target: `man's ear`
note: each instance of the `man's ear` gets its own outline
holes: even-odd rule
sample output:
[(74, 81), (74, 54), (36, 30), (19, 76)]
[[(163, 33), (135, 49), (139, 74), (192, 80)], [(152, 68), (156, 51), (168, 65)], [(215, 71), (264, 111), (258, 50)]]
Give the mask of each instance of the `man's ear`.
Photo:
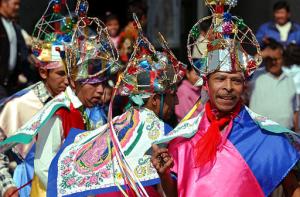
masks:
[(45, 68), (41, 68), (41, 66), (38, 70), (39, 74), (42, 79), (42, 80), (46, 80), (48, 76), (48, 70)]
[(152, 97), (151, 101), (152, 99), (152, 105), (154, 106), (158, 106), (160, 103), (160, 95), (156, 94), (151, 96)]

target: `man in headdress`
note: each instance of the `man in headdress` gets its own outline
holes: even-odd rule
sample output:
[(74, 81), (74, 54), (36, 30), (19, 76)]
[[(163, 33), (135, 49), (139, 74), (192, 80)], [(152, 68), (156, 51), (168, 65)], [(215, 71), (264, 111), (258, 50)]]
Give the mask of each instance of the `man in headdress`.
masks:
[[(37, 57), (34, 58), (41, 80), (35, 84), (25, 89), (20, 91), (9, 97), (4, 99), (0, 104), (0, 108), (3, 108), (0, 114), (0, 135), (2, 140), (15, 134), (16, 131), (28, 121), (49, 101), (54, 97), (65, 90), (68, 85), (68, 81), (61, 55), (64, 51), (63, 43), (69, 40), (72, 34), (71, 30), (65, 31), (54, 28), (54, 22), (50, 21), (47, 21), (47, 28), (41, 26), (40, 21), (36, 25), (37, 31), (32, 35), (35, 36), (32, 50)], [(0, 160), (1, 176), (7, 177), (7, 181), (3, 180), (3, 184), (9, 182), (14, 185), (15, 183), (18, 188), (26, 184), (32, 179), (33, 173), (33, 162), (34, 148), (31, 147), (35, 143), (34, 139), (30, 144), (18, 145), (14, 148), (14, 152), (19, 156), (17, 160), (19, 165), (17, 167), (14, 172), (14, 182), (8, 172), (8, 160), (4, 158)], [(29, 196), (30, 192), (30, 186), (28, 185), (19, 192), (20, 196)], [(65, 21), (67, 17), (56, 18)], [(51, 40), (46, 38), (51, 36)], [(48, 32), (48, 34), (42, 33), (43, 32)], [(53, 28), (49, 31), (49, 27)], [(58, 46), (59, 50), (55, 50)], [(36, 53), (38, 49), (40, 53)], [(1, 192), (4, 193), (5, 189)]]
[[(118, 83), (115, 89), (119, 94), (129, 96), (131, 105), (126, 112), (112, 120), (111, 117), (113, 99), (111, 102), (109, 113), (110, 120), (108, 124), (92, 131), (88, 131), (78, 134), (81, 131), (75, 130), (71, 131), (69, 136), (59, 153), (53, 161), (50, 168), (48, 189), (47, 191), (49, 196), (63, 195), (74, 196), (84, 195), (115, 196), (132, 195), (140, 195), (159, 196), (157, 189), (153, 186), (159, 183), (158, 176), (150, 163), (150, 155), (143, 155), (151, 146), (152, 142), (168, 133), (172, 129), (162, 121), (169, 119), (174, 109), (174, 105), (178, 103), (176, 92), (176, 85), (183, 77), (187, 67), (178, 61), (167, 46), (163, 38), (161, 36), (164, 49), (163, 52), (156, 51), (149, 41), (143, 36), (141, 28), (135, 16), (134, 18), (139, 29), (139, 36), (134, 47), (135, 49), (126, 69), (121, 75)], [(142, 185), (147, 186), (144, 191)]]
[[(192, 60), (190, 47), (198, 45), (193, 41), (197, 41), (199, 21), (192, 29), (188, 40), (189, 58), (204, 80), (204, 88), (208, 90), (209, 99), (203, 111), (196, 117), (181, 123), (166, 138), (157, 142), (173, 139), (170, 143), (168, 149), (153, 146), (152, 162), (160, 176), (166, 196), (268, 196), (281, 181), (284, 185), (288, 196), (299, 194), (298, 183), (291, 170), (300, 158), (299, 149), (299, 137), (295, 133), (266, 118), (256, 114), (243, 105), (241, 98), (246, 78), (254, 71), (261, 61), (259, 56), (260, 52), (259, 45), (250, 29), (244, 24), (242, 20), (224, 11), (224, 6), (233, 7), (237, 1), (206, 1), (213, 12), (213, 23), (205, 38), (207, 47), (201, 58)], [(258, 54), (254, 58), (246, 52), (245, 46), (255, 48)]]
[[(45, 105), (36, 115), (17, 131), (15, 135), (8, 138), (3, 142), (0, 145), (12, 145), (16, 143), (28, 143), (32, 141), (37, 134), (36, 147), (34, 163), (34, 170), (35, 174), (32, 185), (31, 196), (40, 196), (45, 195), (45, 190), (47, 186), (48, 173), (48, 169), (51, 162), (68, 133), (71, 127), (81, 129), (89, 128), (90, 123), (85, 110), (86, 108), (90, 108), (98, 104), (103, 93), (106, 82), (109, 76), (117, 71), (119, 67), (117, 60), (116, 50), (110, 40), (108, 34), (107, 29), (99, 19), (82, 16), (78, 20), (72, 39), (69, 45), (65, 47), (66, 51), (66, 68), (70, 86), (67, 87), (65, 92), (60, 94)], [(93, 34), (89, 30), (90, 24), (95, 24), (97, 28), (97, 32)], [(88, 6), (77, 6), (80, 8)], [(84, 0), (82, 3), (87, 4)]]
[[(1, 139), (14, 135), (17, 130), (35, 115), (38, 111), (42, 109), (45, 104), (61, 92), (63, 92), (68, 85), (68, 81), (67, 77), (62, 61), (52, 61), (48, 62), (44, 62), (44, 64), (38, 68), (40, 76), (42, 79), (41, 81), (22, 91), (17, 93), (23, 94), (21, 96), (15, 95), (6, 103), (0, 115), (0, 123)], [(23, 161), (27, 156), (34, 143), (33, 140), (30, 144), (22, 145), (16, 145), (15, 150)], [(14, 174), (14, 179), (19, 187), (21, 187), (23, 182), (25, 184), (22, 180), (27, 176), (17, 176), (16, 178)], [(4, 173), (5, 165), (0, 159), (0, 167)], [(16, 174), (22, 173), (20, 168)]]

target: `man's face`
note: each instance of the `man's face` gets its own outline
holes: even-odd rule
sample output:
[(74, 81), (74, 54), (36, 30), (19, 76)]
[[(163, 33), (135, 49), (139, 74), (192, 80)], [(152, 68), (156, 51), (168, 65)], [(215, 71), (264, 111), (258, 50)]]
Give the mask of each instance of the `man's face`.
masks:
[(1, 6), (3, 9), (4, 13), (3, 13), (5, 17), (10, 18), (8, 19), (13, 19), (17, 17), (19, 12), (20, 4), (20, 0), (2, 0)]
[(283, 25), (287, 23), (290, 17), (290, 13), (285, 9), (284, 8), (274, 11), (274, 19), (276, 24)]
[[(168, 120), (170, 119), (172, 114), (174, 113), (175, 105), (176, 105), (180, 102), (178, 102), (178, 98), (176, 93), (175, 91), (171, 93), (169, 93), (164, 95), (164, 102), (162, 114), (163, 117), (160, 117), (164, 120)], [(159, 107), (161, 106), (159, 105), (158, 105)]]
[(283, 57), (282, 53), (283, 53), (281, 49), (274, 49), (276, 50), (271, 50), (271, 54), (270, 52), (269, 57), (266, 58), (266, 70), (275, 76), (280, 76), (280, 75), (282, 72)]
[(103, 83), (98, 83), (92, 84), (86, 83), (84, 84), (76, 83), (76, 87), (75, 88), (76, 94), (84, 106), (89, 108), (94, 106), (98, 104), (101, 100), (102, 95), (104, 94), (104, 89), (105, 87)]
[(119, 27), (120, 28), (118, 20), (114, 19), (112, 20), (107, 21), (106, 25), (108, 29), (109, 35), (112, 37), (116, 37), (119, 31)]
[(226, 113), (231, 112), (237, 104), (241, 98), (244, 88), (244, 78), (241, 72), (228, 73), (226, 72), (215, 72), (210, 75), (208, 79), (207, 88), (211, 103), (219, 112)]
[(68, 81), (65, 70), (64, 70), (63, 66), (57, 68), (46, 70), (40, 70), (40, 74), (44, 81), (45, 85), (52, 96), (55, 96), (64, 91), (68, 85)]

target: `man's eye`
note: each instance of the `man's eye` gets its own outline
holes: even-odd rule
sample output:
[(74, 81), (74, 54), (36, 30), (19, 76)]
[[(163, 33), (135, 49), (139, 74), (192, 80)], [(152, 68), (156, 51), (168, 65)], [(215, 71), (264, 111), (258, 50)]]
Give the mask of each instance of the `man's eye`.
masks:
[(239, 79), (233, 79), (232, 81), (239, 84), (243, 83), (243, 80)]
[(221, 77), (216, 77), (215, 80), (220, 81), (222, 81), (226, 79), (222, 77)]
[(58, 72), (57, 74), (60, 76), (65, 76), (67, 74), (64, 72)]

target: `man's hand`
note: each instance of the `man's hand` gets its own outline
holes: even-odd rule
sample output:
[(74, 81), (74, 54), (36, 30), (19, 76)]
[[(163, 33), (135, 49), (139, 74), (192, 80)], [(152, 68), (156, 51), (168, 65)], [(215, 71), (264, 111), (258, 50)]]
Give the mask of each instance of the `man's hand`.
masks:
[(153, 165), (156, 169), (159, 175), (161, 180), (161, 184), (164, 191), (166, 197), (171, 197), (178, 196), (177, 191), (177, 182), (171, 176), (170, 170), (169, 169), (173, 166), (174, 162), (173, 159), (168, 152), (168, 149), (164, 148), (159, 148), (158, 145), (152, 145), (152, 149), (153, 153), (152, 154), (151, 161)]
[(5, 192), (3, 197), (18, 197), (19, 196), (17, 190), (16, 192), (17, 188), (15, 187), (11, 187), (7, 189), (6, 192)]
[(152, 150), (153, 152), (151, 157), (151, 161), (153, 165), (157, 171), (160, 176), (163, 175), (165, 175), (173, 165), (174, 163), (173, 159), (168, 152), (168, 149), (164, 148), (159, 148), (159, 146), (154, 144), (153, 146), (152, 144)]

